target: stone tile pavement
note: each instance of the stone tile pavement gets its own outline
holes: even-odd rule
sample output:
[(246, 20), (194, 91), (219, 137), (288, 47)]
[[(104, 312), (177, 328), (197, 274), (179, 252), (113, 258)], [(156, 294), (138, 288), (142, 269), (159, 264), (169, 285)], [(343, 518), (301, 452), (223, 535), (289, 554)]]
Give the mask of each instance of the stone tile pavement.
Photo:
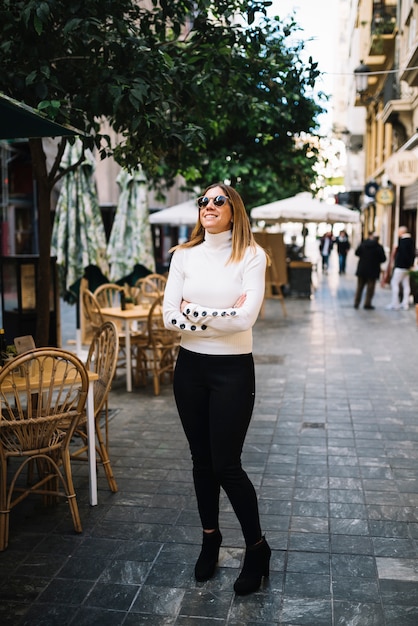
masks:
[(254, 331), (257, 384), (256, 407), (245, 447), (244, 464), (257, 488), (263, 527), (273, 551), (270, 577), (257, 594), (236, 598), (232, 589), (243, 555), (243, 539), (227, 499), (222, 500), (221, 526), (224, 539), (217, 575), (206, 583), (194, 582), (193, 568), (199, 549), (201, 535), (191, 479), (191, 466), (187, 445), (176, 415), (170, 385), (163, 385), (161, 396), (153, 397), (151, 385), (126, 393), (123, 378), (117, 379), (111, 393), (111, 456), (119, 491), (112, 495), (99, 468), (99, 506), (88, 506), (87, 468), (79, 463), (74, 466), (84, 533), (75, 535), (65, 503), (47, 511), (34, 499), (13, 510), (9, 548), (0, 555), (0, 621), (2, 625), (199, 626), (415, 626), (418, 622), (418, 356), (415, 311), (385, 311), (390, 291), (377, 288), (374, 311), (353, 308), (355, 281), (352, 258), (346, 276), (338, 276), (336, 254), (328, 276), (314, 275), (317, 288), (312, 299), (285, 298), (288, 315), (285, 319), (278, 301), (268, 301)]

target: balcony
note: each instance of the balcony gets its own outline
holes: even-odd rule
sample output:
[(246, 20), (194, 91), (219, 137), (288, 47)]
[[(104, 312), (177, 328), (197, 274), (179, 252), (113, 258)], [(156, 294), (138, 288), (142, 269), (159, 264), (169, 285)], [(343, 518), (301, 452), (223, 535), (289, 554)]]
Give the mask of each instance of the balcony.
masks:
[(379, 12), (375, 13), (372, 19), (371, 30), (371, 35), (376, 36), (393, 35), (396, 29), (396, 7), (394, 7), (395, 10), (391, 12), (387, 12), (383, 14)]
[(367, 62), (372, 71), (379, 71), (388, 69), (393, 65), (395, 50), (395, 39), (397, 34), (396, 11), (396, 5), (386, 5), (382, 11), (382, 3), (375, 3), (375, 7), (371, 24), (370, 35), (370, 45)]
[(395, 45), (395, 40), (397, 32), (396, 19), (392, 17), (386, 18), (378, 17), (380, 18), (375, 17), (372, 21), (371, 28), (371, 36), (369, 54), (370, 57), (386, 57), (393, 56)]
[(412, 120), (413, 104), (413, 100), (411, 97), (406, 99), (397, 99), (388, 101), (385, 105), (384, 109), (382, 113), (382, 121), (385, 123), (390, 122), (394, 115), (401, 115), (410, 117)]
[(418, 87), (418, 68), (417, 70), (418, 62), (418, 40), (414, 46), (411, 50), (409, 56), (408, 56), (404, 65), (404, 70), (400, 76), (401, 80), (406, 82), (410, 87)]

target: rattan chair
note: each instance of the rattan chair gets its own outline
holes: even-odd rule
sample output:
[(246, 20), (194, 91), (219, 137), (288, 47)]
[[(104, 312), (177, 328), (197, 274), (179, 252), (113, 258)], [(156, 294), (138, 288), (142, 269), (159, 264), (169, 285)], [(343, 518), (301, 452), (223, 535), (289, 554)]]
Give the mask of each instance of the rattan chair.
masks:
[(151, 374), (153, 379), (154, 394), (159, 396), (160, 390), (160, 384), (166, 375), (172, 382), (174, 369), (180, 343), (180, 334), (174, 331), (167, 329), (164, 325), (162, 308), (163, 302), (163, 296), (161, 295), (154, 300), (148, 316), (148, 370)]
[(30, 494), (42, 495), (45, 503), (56, 500), (57, 496), (66, 497), (70, 508), (75, 532), (82, 532), (82, 527), (72, 477), (69, 444), (80, 419), (84, 414), (89, 382), (86, 367), (72, 352), (54, 348), (38, 348), (17, 357), (5, 365), (0, 372), (0, 551), (8, 546), (10, 510)]
[[(140, 330), (131, 332), (130, 340), (131, 346), (132, 362), (138, 364), (134, 372), (134, 381), (139, 384), (144, 384), (143, 373), (147, 368), (147, 357), (146, 348), (148, 344), (148, 339), (147, 330), (143, 331)], [(83, 289), (82, 294), (83, 307), (88, 322), (95, 332), (99, 330), (106, 321), (101, 313), (101, 306), (96, 296), (89, 289)], [(126, 367), (126, 334), (122, 329), (117, 327), (119, 343), (119, 351), (118, 355), (117, 368), (122, 368)], [(106, 290), (102, 290), (102, 297), (105, 297)], [(106, 294), (110, 294), (109, 288)], [(118, 286), (118, 290), (123, 289)], [(110, 306), (107, 302), (105, 306)], [(113, 306), (120, 306), (119, 304)], [(99, 292), (99, 298), (101, 297)]]
[(154, 283), (155, 289), (161, 293), (162, 294), (163, 294), (167, 281), (167, 276), (164, 275), (159, 273), (153, 273), (146, 276), (147, 282), (150, 283), (150, 282)]
[(113, 283), (106, 283), (99, 286), (93, 293), (100, 307), (116, 307), (121, 305), (121, 296), (125, 291), (124, 287)]
[(159, 296), (164, 294), (165, 287), (167, 281), (167, 277), (161, 274), (153, 273), (137, 280), (134, 286), (131, 290), (132, 295), (137, 303), (144, 302), (152, 303)]
[(84, 313), (86, 319), (89, 325), (94, 332), (99, 329), (105, 321), (100, 311), (100, 306), (94, 294), (87, 288), (83, 288), (81, 292), (82, 304), (82, 309)]
[[(115, 374), (119, 350), (119, 341), (117, 328), (113, 322), (107, 321), (96, 331), (91, 343), (86, 362), (86, 368), (97, 373), (99, 377), (94, 383), (94, 404), (96, 451), (98, 460), (103, 466), (108, 483), (112, 492), (116, 492), (118, 488), (113, 473), (109, 456), (108, 438), (108, 395)], [(88, 436), (86, 418), (77, 429), (75, 434), (81, 437), (83, 444), (71, 452), (71, 459), (88, 461)], [(101, 421), (104, 417), (104, 436), (103, 434)]]

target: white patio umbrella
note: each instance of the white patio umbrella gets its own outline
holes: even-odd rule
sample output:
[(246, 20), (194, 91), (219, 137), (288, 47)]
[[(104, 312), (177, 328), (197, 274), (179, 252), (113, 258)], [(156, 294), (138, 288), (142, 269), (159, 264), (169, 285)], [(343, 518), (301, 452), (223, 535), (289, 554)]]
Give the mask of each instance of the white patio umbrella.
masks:
[(198, 217), (198, 210), (196, 200), (194, 199), (152, 213), (149, 217), (150, 224), (164, 224), (176, 226), (186, 225), (189, 226), (193, 226), (196, 224)]
[[(360, 219), (359, 213), (349, 209), (340, 205), (332, 204), (313, 198), (311, 193), (307, 192), (302, 192), (292, 197), (255, 207), (251, 211), (251, 218), (254, 220), (261, 220), (268, 224), (290, 222), (296, 222), (304, 224), (311, 223), (326, 223), (330, 224), (339, 223), (358, 223)], [(302, 249), (305, 250), (306, 230), (304, 227), (303, 232), (303, 244)]]
[(337, 222), (346, 223), (355, 223), (359, 222), (359, 213), (338, 205), (332, 204), (313, 198), (309, 192), (302, 192), (292, 197), (256, 207), (251, 210), (251, 218), (254, 220), (262, 220), (269, 223), (290, 222), (298, 222), (307, 223), (312, 222), (319, 223), (324, 222), (332, 224)]
[(360, 215), (358, 211), (352, 210), (348, 208), (337, 204), (329, 205), (328, 214), (328, 223), (359, 223), (360, 219)]

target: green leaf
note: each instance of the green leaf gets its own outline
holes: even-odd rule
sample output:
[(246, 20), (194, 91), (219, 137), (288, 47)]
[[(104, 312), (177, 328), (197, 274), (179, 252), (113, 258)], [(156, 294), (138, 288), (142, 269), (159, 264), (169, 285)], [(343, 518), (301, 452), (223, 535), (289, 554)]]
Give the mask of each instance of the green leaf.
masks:
[(40, 35), (43, 31), (43, 26), (42, 22), (39, 18), (38, 15), (35, 15), (34, 18), (34, 27), (37, 34)]

